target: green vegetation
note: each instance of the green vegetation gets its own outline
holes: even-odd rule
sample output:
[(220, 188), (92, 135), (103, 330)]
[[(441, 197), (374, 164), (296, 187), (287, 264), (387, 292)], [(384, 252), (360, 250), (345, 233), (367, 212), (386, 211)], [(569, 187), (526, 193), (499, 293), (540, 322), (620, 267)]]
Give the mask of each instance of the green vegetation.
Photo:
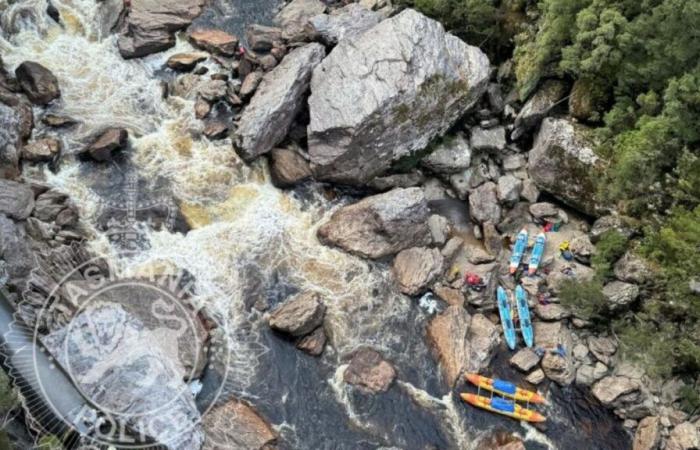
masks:
[[(637, 243), (628, 243), (619, 235), (611, 234), (602, 238), (592, 264), (597, 273), (593, 282), (565, 284), (561, 299), (597, 324), (612, 327), (627, 354), (644, 363), (649, 371), (660, 376), (679, 375), (694, 381), (700, 372), (700, 296), (690, 290), (690, 280), (700, 281), (700, 76), (700, 2), (683, 0), (402, 0), (443, 22), (447, 28), (486, 51), (495, 65), (513, 59), (516, 92), (525, 100), (546, 78), (557, 77), (573, 84), (571, 112), (594, 127), (600, 143), (595, 151), (610, 162), (606, 175), (598, 183), (596, 196), (622, 213), (638, 220), (645, 234)], [(634, 248), (657, 268), (657, 275), (644, 289), (642, 300), (632, 311), (611, 315), (602, 302), (601, 286), (612, 276), (611, 266), (627, 247)], [(688, 388), (684, 400), (685, 408), (697, 408), (700, 399)]]

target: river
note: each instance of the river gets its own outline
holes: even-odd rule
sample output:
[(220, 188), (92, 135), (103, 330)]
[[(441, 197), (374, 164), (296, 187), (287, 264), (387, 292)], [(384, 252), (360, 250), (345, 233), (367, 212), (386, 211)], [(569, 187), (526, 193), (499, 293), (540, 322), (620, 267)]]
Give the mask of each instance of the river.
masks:
[[(49, 111), (77, 118), (79, 125), (59, 132), (65, 155), (57, 172), (25, 170), (24, 177), (42, 180), (70, 195), (81, 209), (81, 217), (94, 231), (93, 250), (112, 259), (119, 257), (101, 226), (100, 215), (106, 205), (118, 203), (123, 196), (128, 173), (137, 173), (141, 204), (176, 204), (191, 228), (186, 234), (166, 227), (148, 231), (147, 243), (138, 254), (120, 263), (135, 272), (148, 265), (169, 264), (186, 270), (195, 277), (197, 299), (226, 314), (237, 331), (231, 371), (236, 375), (227, 392), (246, 399), (272, 423), (280, 435), (283, 449), (374, 449), (382, 446), (409, 449), (471, 449), (481, 437), (497, 432), (517, 435), (526, 441), (527, 449), (627, 449), (630, 439), (610, 412), (592, 406), (582, 391), (551, 387), (550, 404), (542, 410), (549, 418), (546, 428), (541, 430), (465, 406), (457, 396), (463, 385), (450, 392), (441, 384), (439, 370), (426, 345), (423, 332), (431, 313), (420, 308), (417, 301), (394, 290), (386, 263), (370, 262), (321, 245), (316, 238), (316, 227), (338, 205), (352, 200), (348, 196), (328, 200), (321, 185), (309, 185), (285, 192), (272, 186), (265, 163), (244, 164), (232, 149), (230, 140), (210, 141), (201, 137), (202, 123), (194, 118), (192, 101), (173, 96), (163, 99), (161, 81), (170, 76), (162, 67), (169, 55), (193, 49), (181, 36), (172, 50), (127, 62), (118, 53), (115, 36), (100, 31), (96, 0), (51, 0), (62, 16), (60, 25), (48, 18), (45, 0), (0, 1), (0, 23), (4, 28), (0, 49), (5, 64), (12, 69), (24, 60), (38, 61), (58, 77), (63, 99)], [(293, 292), (316, 289), (326, 300), (330, 344), (320, 359), (295, 350), (293, 344), (270, 331), (259, 312), (250, 306), (252, 298), (273, 306)], [(342, 383), (343, 356), (364, 344), (380, 350), (397, 368), (398, 381), (385, 393), (373, 397), (356, 392)], [(245, 23), (269, 23), (278, 1), (215, 0), (196, 23), (222, 27), (241, 36)], [(71, 158), (93, 130), (106, 126), (123, 126), (130, 131), (130, 146), (124, 159), (101, 166)], [(520, 378), (508, 365), (505, 346), (494, 361), (492, 372), (503, 377)], [(46, 132), (39, 123), (34, 135)]]

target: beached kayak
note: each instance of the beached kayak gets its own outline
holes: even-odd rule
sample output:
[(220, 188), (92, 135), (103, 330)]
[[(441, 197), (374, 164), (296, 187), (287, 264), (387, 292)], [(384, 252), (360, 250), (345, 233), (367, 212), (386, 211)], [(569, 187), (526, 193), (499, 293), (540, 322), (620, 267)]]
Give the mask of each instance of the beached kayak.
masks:
[(527, 347), (532, 347), (534, 342), (534, 336), (529, 307), (527, 299), (527, 294), (521, 285), (517, 285), (515, 292), (519, 323), (523, 339)]
[(527, 248), (528, 242), (528, 233), (526, 229), (522, 229), (518, 234), (513, 248), (513, 252), (510, 259), (509, 269), (511, 274), (515, 273), (520, 264), (524, 254)]
[(502, 396), (514, 399), (515, 400), (539, 404), (546, 403), (546, 399), (536, 392), (526, 390), (518, 387), (513, 383), (503, 380), (490, 378), (472, 373), (466, 373), (465, 378), (474, 385), (482, 389), (493, 392)]
[(500, 317), (504, 332), (504, 336), (509, 349), (514, 350), (516, 346), (516, 337), (515, 330), (512, 319), (511, 308), (507, 293), (500, 285), (497, 290), (497, 300)]
[(531, 253), (530, 261), (528, 267), (528, 271), (529, 275), (534, 275), (536, 272), (541, 262), (544, 252), (546, 238), (544, 233), (541, 233), (537, 236), (535, 244)]
[(543, 422), (546, 420), (544, 416), (535, 411), (524, 408), (510, 400), (498, 397), (490, 398), (468, 393), (461, 393), (460, 396), (463, 400), (472, 405), (489, 411), (507, 416), (516, 419), (531, 422)]

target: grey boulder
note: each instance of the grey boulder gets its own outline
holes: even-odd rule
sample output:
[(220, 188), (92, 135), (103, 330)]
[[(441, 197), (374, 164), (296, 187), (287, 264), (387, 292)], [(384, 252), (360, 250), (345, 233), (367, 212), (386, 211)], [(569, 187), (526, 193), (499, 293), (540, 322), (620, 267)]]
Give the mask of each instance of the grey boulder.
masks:
[(611, 310), (618, 310), (630, 304), (636, 300), (639, 295), (639, 287), (635, 284), (618, 281), (612, 281), (604, 286), (602, 291), (608, 300), (608, 304)]
[(406, 189), (398, 188), (385, 193), (368, 197), (354, 204), (340, 208), (332, 214), (331, 218), (318, 229), (318, 237), (324, 244), (337, 246), (356, 255), (374, 259), (393, 254), (410, 247), (429, 245), (431, 238), (428, 222), (430, 212), (422, 189), (416, 187)]
[(308, 90), (312, 72), (325, 56), (325, 49), (321, 44), (313, 43), (294, 50), (287, 55), (278, 66), (264, 76), (253, 97), (241, 116), (236, 134), (236, 146), (239, 153), (243, 158), (249, 161), (269, 151), (285, 138), (295, 117), (303, 105)]
[(445, 32), (441, 24), (413, 10), (409, 9), (380, 23), (356, 38), (341, 41), (315, 70), (312, 78), (309, 102), (310, 122), (308, 129), (309, 154), (316, 177), (325, 180), (357, 185), (362, 184), (383, 173), (396, 161), (425, 148), (434, 137), (441, 135), (472, 107), (485, 91), (489, 72), (489, 60), (482, 51)]
[(506, 145), (505, 129), (501, 126), (497, 127), (485, 129), (486, 128), (476, 127), (471, 130), (471, 141), (470, 141), (472, 148), (476, 151), (489, 151), (496, 152), (504, 149)]
[(34, 194), (32, 190), (28, 185), (10, 180), (0, 179), (0, 213), (18, 220), (24, 220), (30, 215), (34, 207)]
[(470, 165), (472, 153), (468, 142), (461, 133), (453, 137), (449, 137), (440, 142), (432, 152), (421, 160), (421, 165), (433, 172), (440, 174), (453, 174), (468, 169)]
[(471, 217), (476, 221), (480, 223), (489, 221), (495, 223), (500, 221), (502, 212), (498, 200), (498, 190), (496, 184), (492, 182), (487, 182), (471, 191), (469, 198), (469, 208)]
[(309, 26), (314, 34), (326, 45), (334, 45), (344, 39), (354, 39), (380, 22), (384, 17), (380, 13), (372, 11), (356, 3), (352, 3), (344, 7), (333, 11), (329, 14), (321, 14), (314, 17), (309, 20)]
[(326, 5), (319, 0), (292, 0), (276, 15), (274, 21), (283, 29), (283, 37), (288, 40), (293, 41), (304, 40), (307, 36), (309, 19), (326, 11)]

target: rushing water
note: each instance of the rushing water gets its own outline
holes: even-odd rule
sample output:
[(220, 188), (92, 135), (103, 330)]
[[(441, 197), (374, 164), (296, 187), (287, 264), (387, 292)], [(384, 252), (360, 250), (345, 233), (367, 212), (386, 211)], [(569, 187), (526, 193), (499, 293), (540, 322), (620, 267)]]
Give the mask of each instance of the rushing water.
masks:
[[(320, 186), (312, 185), (288, 193), (272, 187), (264, 162), (246, 166), (233, 151), (230, 140), (212, 141), (200, 137), (203, 125), (194, 117), (192, 100), (173, 96), (163, 99), (161, 83), (164, 61), (174, 53), (192, 49), (181, 37), (174, 49), (141, 59), (125, 61), (118, 55), (115, 36), (103, 35), (98, 26), (98, 2), (94, 0), (52, 0), (62, 17), (60, 26), (45, 15), (47, 0), (25, 0), (11, 4), (0, 0), (1, 50), (5, 64), (12, 68), (28, 58), (47, 66), (58, 77), (63, 97), (50, 111), (79, 119), (80, 126), (60, 132), (66, 155), (57, 173), (27, 171), (24, 176), (38, 178), (72, 195), (88, 225), (94, 226), (93, 250), (116, 258), (99, 226), (100, 210), (122, 197), (128, 171), (137, 170), (142, 202), (158, 203), (176, 201), (191, 230), (185, 234), (165, 227), (148, 233), (148, 244), (138, 256), (122, 263), (129, 271), (155, 265), (172, 265), (186, 270), (197, 279), (196, 299), (228, 317), (238, 329), (231, 369), (236, 376), (229, 391), (249, 400), (280, 432), (283, 449), (370, 449), (395, 446), (407, 449), (442, 448), (471, 448), (478, 438), (494, 431), (512, 432), (527, 440), (527, 448), (590, 449), (626, 449), (628, 438), (606, 411), (591, 408), (578, 391), (552, 390), (553, 404), (544, 410), (551, 419), (546, 432), (464, 406), (458, 399), (459, 386), (451, 393), (441, 384), (439, 370), (425, 345), (424, 330), (430, 314), (393, 288), (385, 264), (369, 262), (321, 245), (315, 237), (317, 225), (339, 204), (349, 199), (327, 200)], [(293, 348), (293, 343), (270, 331), (252, 304), (259, 301), (272, 306), (292, 293), (305, 290), (319, 291), (326, 301), (330, 344), (321, 358), (313, 358)], [(362, 345), (374, 346), (397, 366), (398, 380), (385, 395), (367, 396), (346, 387), (342, 381), (343, 356)], [(279, 1), (215, 0), (197, 21), (197, 25), (217, 25), (241, 35), (246, 23), (267, 23), (279, 5)], [(122, 161), (99, 165), (70, 158), (94, 130), (107, 126), (124, 126), (130, 131), (130, 148)], [(494, 374), (517, 377), (502, 355), (494, 364)], [(611, 433), (598, 433), (605, 426)], [(449, 204), (435, 207), (450, 210)], [(35, 134), (54, 132), (40, 129)]]

